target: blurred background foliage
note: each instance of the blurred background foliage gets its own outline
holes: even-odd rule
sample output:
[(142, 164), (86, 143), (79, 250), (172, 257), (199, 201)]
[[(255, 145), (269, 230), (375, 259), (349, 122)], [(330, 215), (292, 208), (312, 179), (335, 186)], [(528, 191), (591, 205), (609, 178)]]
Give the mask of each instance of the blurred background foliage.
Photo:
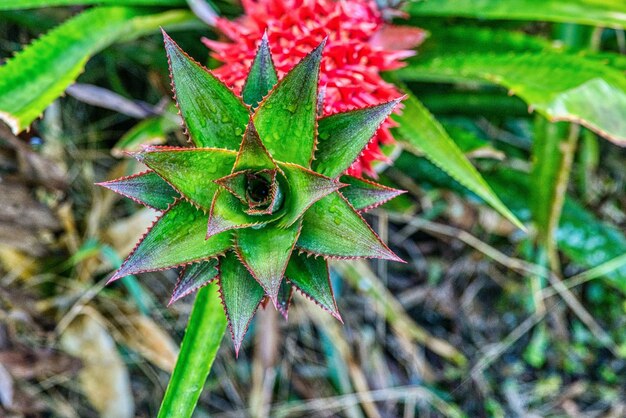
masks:
[[(379, 1), (380, 8), (401, 7), (407, 14), (396, 21), (427, 29), (428, 38), (405, 68), (385, 75), (410, 94), (395, 133), (403, 150), (392, 167), (381, 167), (380, 180), (410, 192), (368, 215), (376, 230), (407, 263), (361, 262), (335, 266), (332, 273), (344, 326), (298, 297), (286, 323), (271, 309), (261, 311), (237, 361), (228, 339), (223, 343), (200, 401), (197, 416), (345, 416), (349, 417), (478, 416), (517, 416), (626, 417), (626, 151), (626, 5), (618, 0), (470, 0)], [(171, 105), (166, 61), (158, 28), (163, 25), (192, 56), (214, 67), (200, 38), (218, 36), (180, 0), (0, 0), (0, 120), (0, 186), (0, 416), (120, 417), (155, 416), (176, 357), (193, 297), (165, 308), (177, 276), (172, 272), (149, 273), (105, 288), (106, 280), (156, 214), (94, 187), (92, 183), (139, 171), (138, 163), (118, 158), (144, 143), (186, 143)], [(224, 0), (213, 3), (220, 14), (233, 18), (242, 11), (237, 3)], [(517, 218), (527, 227), (525, 232), (509, 222)]]

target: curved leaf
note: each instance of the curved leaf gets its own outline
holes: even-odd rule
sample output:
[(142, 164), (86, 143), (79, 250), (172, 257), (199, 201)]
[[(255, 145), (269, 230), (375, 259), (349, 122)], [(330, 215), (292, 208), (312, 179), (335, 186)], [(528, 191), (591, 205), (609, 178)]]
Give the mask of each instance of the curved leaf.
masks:
[(188, 22), (196, 20), (191, 12), (178, 10), (156, 13), (148, 9), (119, 7), (102, 7), (87, 10), (49, 32), (28, 46), (0, 68), (0, 119), (6, 122), (16, 134), (23, 131), (38, 117), (49, 104), (61, 95), (83, 70), (86, 63), (90, 57), (120, 39), (127, 40), (155, 30), (164, 25)]
[(404, 102), (405, 107), (401, 116), (395, 116), (395, 120), (399, 123), (398, 129), (403, 137), (402, 144), (413, 152), (423, 151), (426, 157), (460, 183), (479, 196), (500, 213), (520, 228), (524, 228), (520, 222), (501, 201), (440, 124), (414, 96), (410, 95)]
[(620, 0), (506, 0), (432, 0), (428, 1), (418, 1), (407, 2), (406, 10), (413, 16), (421, 16), (464, 17), (482, 19), (544, 21), (553, 22), (574, 23), (605, 27), (626, 28), (626, 3)]
[[(449, 43), (434, 37), (429, 50), (415, 59), (411, 59), (408, 66), (394, 73), (403, 80), (449, 82), (476, 81), (496, 84), (504, 87), (528, 103), (530, 107), (551, 121), (566, 121), (582, 124), (597, 133), (619, 144), (626, 144), (626, 120), (623, 116), (626, 112), (626, 80), (622, 72), (598, 61), (575, 55), (548, 50), (533, 52), (490, 52), (489, 31), (476, 31), (481, 36), (473, 39), (466, 37), (462, 42), (471, 45), (470, 53), (451, 47)], [(494, 32), (492, 38), (498, 35)]]

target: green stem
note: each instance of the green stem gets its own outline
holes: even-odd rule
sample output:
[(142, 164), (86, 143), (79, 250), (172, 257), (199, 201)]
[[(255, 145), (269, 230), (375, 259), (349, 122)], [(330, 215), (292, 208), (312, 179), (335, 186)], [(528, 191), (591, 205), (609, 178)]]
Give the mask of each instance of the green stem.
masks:
[(158, 418), (186, 418), (191, 417), (210, 371), (225, 331), (227, 322), (219, 297), (217, 284), (212, 284), (203, 288), (198, 292), (182, 343), (180, 353), (158, 414)]

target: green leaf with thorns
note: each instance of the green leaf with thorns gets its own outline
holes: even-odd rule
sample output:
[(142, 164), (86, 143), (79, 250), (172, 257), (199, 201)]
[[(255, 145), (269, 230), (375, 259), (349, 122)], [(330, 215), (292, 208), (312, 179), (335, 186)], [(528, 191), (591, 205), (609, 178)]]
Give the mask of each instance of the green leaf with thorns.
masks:
[(324, 43), (316, 48), (278, 82), (266, 38), (263, 37), (243, 90), (243, 100), (180, 49), (164, 32), (174, 94), (193, 148), (150, 146), (133, 155), (151, 170), (101, 185), (163, 213), (143, 237), (111, 280), (138, 273), (180, 267), (182, 271), (171, 303), (217, 279), (236, 350), (240, 347), (249, 324), (259, 305), (266, 297), (286, 317), (294, 288), (340, 320), (329, 278), (328, 259), (375, 258), (401, 261), (379, 238), (358, 213), (381, 204), (403, 192), (370, 181), (342, 175), (354, 161), (400, 100), (320, 118), (317, 114), (319, 72)]

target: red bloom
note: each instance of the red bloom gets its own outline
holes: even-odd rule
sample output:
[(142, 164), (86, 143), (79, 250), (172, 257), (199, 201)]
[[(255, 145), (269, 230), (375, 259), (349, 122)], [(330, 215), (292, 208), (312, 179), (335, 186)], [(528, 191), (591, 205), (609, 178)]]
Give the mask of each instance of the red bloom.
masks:
[[(325, 90), (324, 115), (381, 103), (400, 97), (401, 93), (395, 86), (382, 80), (378, 72), (396, 69), (404, 65), (400, 60), (415, 54), (411, 49), (421, 43), (425, 32), (416, 28), (386, 25), (373, 0), (242, 0), (245, 13), (235, 21), (219, 18), (216, 23), (217, 28), (232, 42), (220, 42), (204, 38), (203, 42), (214, 51), (212, 55), (224, 64), (213, 72), (239, 94), (263, 33), (267, 31), (273, 57), (280, 78), (312, 49), (328, 36), (321, 68), (320, 87)], [(359, 158), (348, 170), (349, 174), (359, 176), (363, 173), (375, 176), (372, 166), (373, 161), (387, 161), (378, 144), (389, 144), (395, 142), (389, 130), (395, 124), (389, 119), (383, 124)]]

